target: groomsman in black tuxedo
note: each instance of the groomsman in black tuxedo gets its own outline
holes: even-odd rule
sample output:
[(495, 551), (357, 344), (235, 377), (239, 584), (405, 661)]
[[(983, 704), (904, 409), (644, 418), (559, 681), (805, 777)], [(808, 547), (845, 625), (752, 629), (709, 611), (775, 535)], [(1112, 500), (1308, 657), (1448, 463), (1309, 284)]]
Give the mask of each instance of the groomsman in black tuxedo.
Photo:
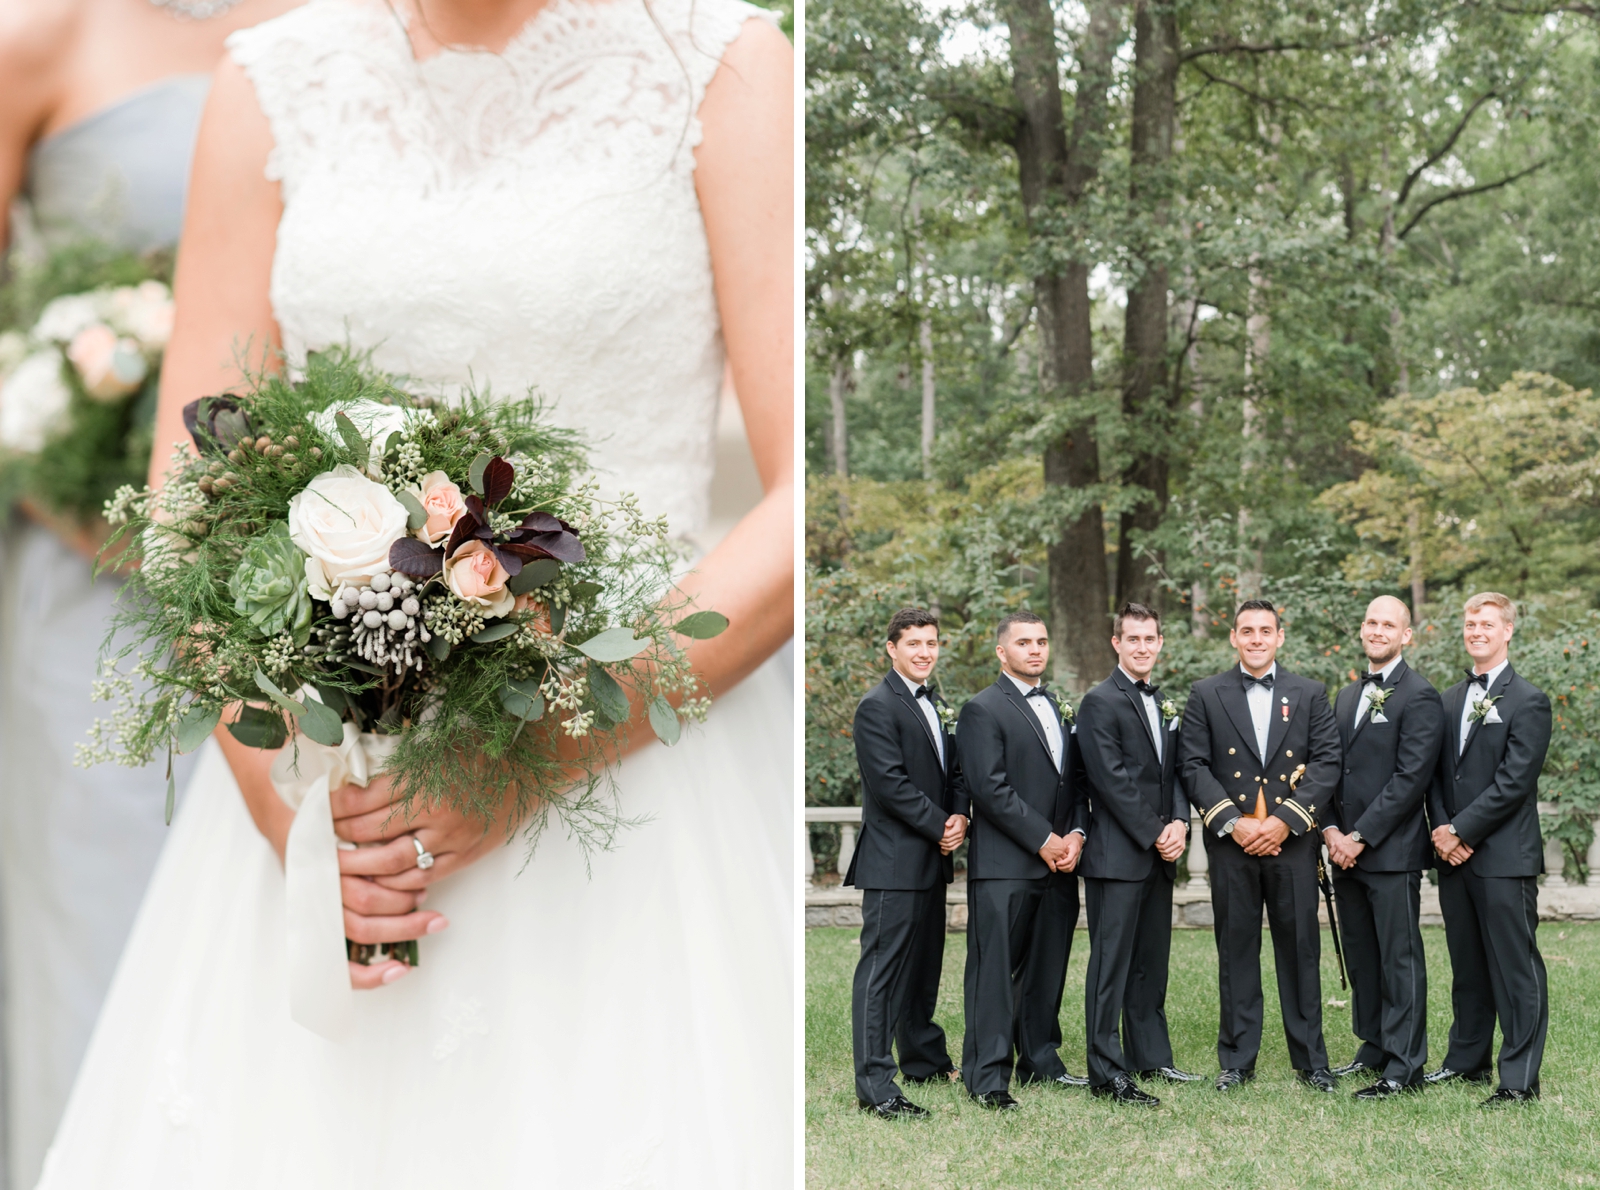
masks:
[(897, 1047), (899, 1072), (908, 1082), (952, 1081), (958, 1077), (947, 1051), (943, 1030), (933, 1021), (944, 950), (946, 886), (953, 880), (953, 853), (965, 836), (968, 809), (954, 742), (939, 713), (939, 700), (927, 683), (939, 655), (939, 621), (924, 609), (906, 608), (896, 613), (888, 626), (886, 651), (893, 668), (858, 704), (853, 731), (863, 790), (862, 827), (845, 882), (863, 890), (861, 949), (852, 989), (852, 1035), (858, 1103), (881, 1118), (926, 1117), (927, 1111), (907, 1100), (895, 1082)]
[(1253, 1078), (1261, 1038), (1264, 1006), (1260, 975), (1261, 919), (1264, 904), (1272, 936), (1281, 1011), (1291, 1062), (1302, 1082), (1319, 1091), (1333, 1092), (1321, 1022), (1317, 864), (1321, 840), (1315, 825), (1337, 786), (1341, 768), (1338, 729), (1323, 685), (1276, 667), (1275, 655), (1285, 639), (1278, 613), (1269, 600), (1247, 600), (1239, 606), (1230, 639), (1240, 658), (1240, 666), (1194, 684), (1186, 705), (1180, 735), (1180, 780), (1202, 819), (1209, 862), (1221, 1005), (1218, 1091), (1228, 1091)]
[(1177, 709), (1148, 682), (1163, 643), (1158, 612), (1144, 605), (1128, 602), (1114, 618), (1112, 644), (1120, 663), (1110, 676), (1085, 695), (1077, 711), (1077, 739), (1088, 779), (1090, 826), (1081, 867), (1085, 881), (1091, 950), (1085, 997), (1086, 1035), (1089, 1080), (1093, 1094), (1153, 1108), (1160, 1101), (1136, 1086), (1132, 1073), (1176, 1083), (1199, 1081), (1201, 1077), (1175, 1068), (1165, 1014), (1175, 863), (1187, 844), (1189, 806), (1177, 780)]
[(982, 1105), (1004, 1111), (1019, 1106), (1009, 1092), (1014, 1054), (1022, 1077), (1080, 1086), (1085, 1080), (1068, 1075), (1059, 1062), (1059, 1008), (1078, 905), (1076, 869), (1088, 823), (1077, 750), (1058, 703), (1041, 685), (1050, 650), (1044, 621), (1028, 611), (1003, 617), (996, 631), (1001, 677), (963, 707), (956, 739), (972, 809), (968, 856), (968, 950), (964, 983), (966, 1030), (963, 1049), (963, 1076), (970, 1094)]
[(1427, 1050), (1427, 975), (1419, 918), (1421, 875), (1431, 853), (1424, 805), (1444, 736), (1445, 713), (1436, 689), (1403, 661), (1402, 649), (1412, 641), (1411, 615), (1401, 600), (1383, 595), (1369, 603), (1360, 632), (1369, 670), (1336, 697), (1335, 713), (1344, 754), (1342, 777), (1323, 834), (1334, 869), (1332, 880), (1353, 999), (1352, 1026), (1363, 1043), (1353, 1062), (1332, 1071), (1336, 1078), (1370, 1071), (1377, 1081), (1355, 1093), (1358, 1099), (1380, 1099), (1422, 1086)]
[(1515, 673), (1507, 657), (1515, 625), (1515, 605), (1501, 593), (1479, 593), (1465, 603), (1463, 641), (1474, 663), (1465, 679), (1444, 694), (1446, 736), (1428, 799), (1432, 844), (1440, 860), (1438, 888), (1452, 967), (1453, 1020), (1443, 1067), (1425, 1076), (1428, 1083), (1491, 1080), (1492, 1038), (1497, 1016), (1502, 1034), (1498, 1089), (1482, 1105), (1488, 1107), (1536, 1099), (1549, 1016), (1546, 969), (1537, 946), (1537, 875), (1544, 870), (1536, 791), (1551, 734), (1551, 705), (1545, 693)]

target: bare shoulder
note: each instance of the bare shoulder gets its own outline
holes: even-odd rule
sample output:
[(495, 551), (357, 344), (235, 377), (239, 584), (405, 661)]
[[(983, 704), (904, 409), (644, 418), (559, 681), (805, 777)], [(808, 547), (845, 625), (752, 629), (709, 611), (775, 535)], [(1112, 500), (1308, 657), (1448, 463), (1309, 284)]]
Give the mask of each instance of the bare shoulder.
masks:
[(271, 127), (263, 111), (254, 86), (243, 68), (228, 55), (224, 55), (213, 74), (212, 86), (207, 98), (197, 144), (197, 158), (202, 156), (226, 165), (247, 167), (264, 179), (265, 164), (274, 144)]
[(0, 121), (12, 128), (25, 129), (29, 134), (48, 117), (81, 25), (83, 0), (0, 0)]
[(708, 140), (725, 127), (731, 129), (769, 121), (791, 110), (793, 95), (794, 50), (782, 32), (767, 21), (753, 16), (724, 51), (721, 62), (708, 87), (699, 114)]

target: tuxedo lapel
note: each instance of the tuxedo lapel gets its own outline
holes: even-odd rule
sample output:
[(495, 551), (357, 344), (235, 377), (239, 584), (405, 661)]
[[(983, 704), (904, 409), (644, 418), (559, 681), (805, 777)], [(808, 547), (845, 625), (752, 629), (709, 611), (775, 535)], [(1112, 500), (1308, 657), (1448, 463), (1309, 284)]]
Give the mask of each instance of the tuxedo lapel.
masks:
[[(1299, 706), (1302, 692), (1297, 684), (1285, 690), (1285, 683), (1279, 680), (1271, 691), (1274, 696), (1269, 714), (1269, 727), (1264, 762), (1276, 754), (1288, 731), (1290, 723)], [(1284, 675), (1279, 671), (1280, 679)]]
[[(939, 742), (933, 735), (926, 718), (916, 705), (916, 699), (905, 691), (903, 684), (886, 675), (885, 682), (897, 697), (903, 709), (915, 719), (934, 754), (936, 760), (940, 760)], [(945, 762), (941, 760), (941, 771), (945, 770)], [(945, 753), (946, 759), (949, 754), (948, 747)]]
[[(1043, 730), (1036, 715), (1027, 704), (1026, 697), (1017, 690), (1015, 684), (1003, 675), (997, 684), (1015, 709), (1028, 724), (1053, 768), (1056, 764)], [(1059, 718), (1059, 709), (1047, 693), (1045, 696)]]
[(1144, 736), (1152, 748), (1152, 754), (1164, 762), (1164, 751), (1160, 750), (1152, 734), (1149, 718), (1146, 712), (1141, 694), (1129, 683), (1119, 667), (1115, 672), (1115, 680), (1132, 707), (1136, 717), (1144, 730)]
[[(1492, 686), (1486, 692), (1485, 698), (1503, 696), (1510, 683), (1513, 673), (1512, 666), (1508, 663)], [(1479, 717), (1469, 725), (1467, 738), (1458, 755), (1458, 762), (1464, 758), (1478, 736), (1484, 723), (1484, 717)], [(1470, 683), (1463, 687), (1462, 708), (1470, 700)], [(1457, 733), (1459, 728), (1461, 708), (1458, 708), (1455, 722)]]
[[(1354, 737), (1355, 731), (1351, 724), (1355, 709), (1352, 703), (1352, 695), (1358, 706), (1361, 692), (1360, 685), (1346, 687), (1336, 696), (1334, 707), (1342, 745), (1347, 751)], [(1364, 721), (1369, 716), (1363, 716)]]
[(1220, 683), (1218, 689), (1218, 698), (1232, 723), (1253, 753), (1257, 737), (1244, 688), (1241, 671), (1235, 665), (1231, 678)]

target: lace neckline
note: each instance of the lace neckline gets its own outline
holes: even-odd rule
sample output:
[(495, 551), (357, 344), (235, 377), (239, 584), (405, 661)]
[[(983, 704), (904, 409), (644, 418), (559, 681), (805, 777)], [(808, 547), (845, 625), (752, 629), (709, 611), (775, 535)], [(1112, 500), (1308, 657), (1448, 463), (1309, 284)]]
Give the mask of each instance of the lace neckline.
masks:
[(553, 41), (553, 36), (541, 36), (550, 25), (567, 28), (579, 23), (597, 24), (628, 3), (644, 0), (549, 0), (526, 19), (499, 50), (478, 46), (441, 43), (438, 49), (424, 57), (418, 57), (410, 32), (411, 14), (399, 12), (381, 1), (373, 7), (379, 9), (393, 46), (407, 62), (420, 72), (453, 70), (467, 64), (495, 60), (511, 62), (534, 53), (539, 43)]

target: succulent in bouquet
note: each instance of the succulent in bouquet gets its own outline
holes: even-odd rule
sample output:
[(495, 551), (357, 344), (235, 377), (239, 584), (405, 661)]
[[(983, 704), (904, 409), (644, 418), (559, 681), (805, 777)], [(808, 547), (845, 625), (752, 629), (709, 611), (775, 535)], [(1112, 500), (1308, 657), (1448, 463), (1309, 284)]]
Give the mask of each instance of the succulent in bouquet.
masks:
[(702, 719), (710, 704), (678, 641), (719, 634), (728, 622), (713, 610), (693, 610), (673, 585), (686, 560), (661, 519), (647, 518), (631, 495), (602, 498), (577, 435), (551, 424), (536, 396), (502, 402), (471, 393), (451, 404), (417, 395), (345, 352), (310, 356), (303, 377), (258, 376), (248, 392), (203, 399), (184, 411), (196, 452), (178, 448), (162, 490), (122, 488), (106, 507), (117, 534), (107, 548), (137, 566), (122, 596), (112, 635), (129, 643), (107, 659), (96, 696), (118, 704), (83, 748), (80, 763), (111, 760), (136, 765), (198, 748), (219, 723), (248, 747), (283, 750), (273, 768), (281, 792), (330, 765), (331, 780), (380, 769), (391, 779), (401, 817), (419, 805), (445, 805), (495, 822), (509, 800), (532, 845), (553, 816), (586, 847), (608, 847), (624, 820), (607, 777), (637, 706), (663, 742), (675, 743), (685, 720)]

